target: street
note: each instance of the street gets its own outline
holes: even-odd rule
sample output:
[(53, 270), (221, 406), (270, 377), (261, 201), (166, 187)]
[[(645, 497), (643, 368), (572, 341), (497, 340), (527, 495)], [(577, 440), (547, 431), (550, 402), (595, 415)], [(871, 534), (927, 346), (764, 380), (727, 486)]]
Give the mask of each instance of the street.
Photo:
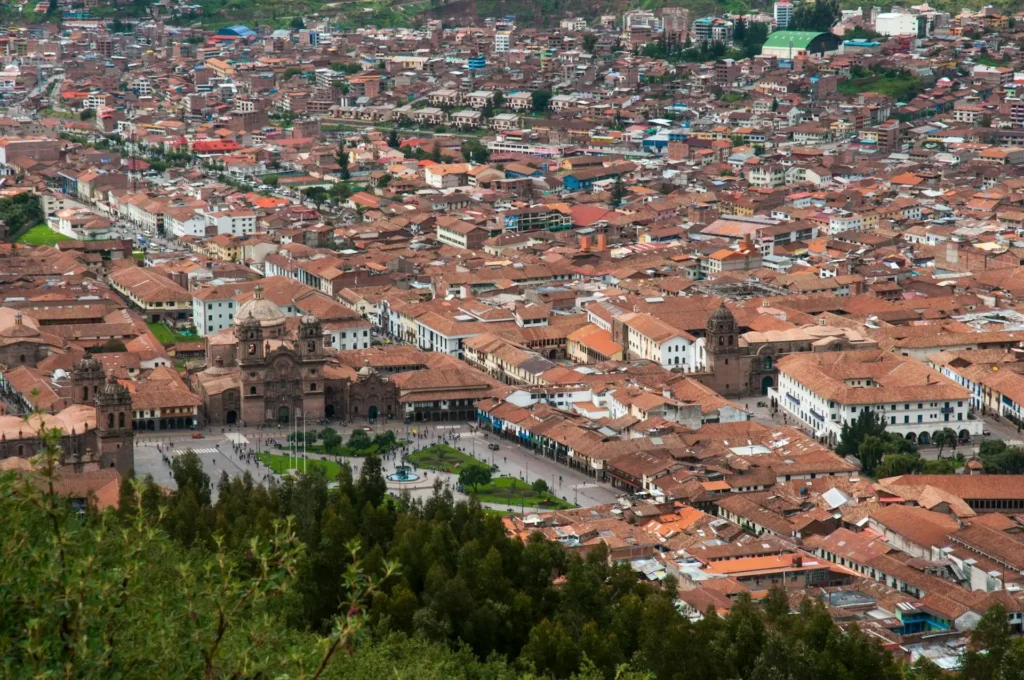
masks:
[[(479, 431), (470, 432), (469, 424), (408, 425), (392, 424), (371, 426), (370, 437), (389, 428), (400, 439), (411, 439), (411, 451), (442, 441), (482, 461), (499, 466), (498, 475), (517, 477), (529, 483), (544, 478), (553, 494), (582, 507), (611, 503), (621, 494), (607, 484), (599, 483), (582, 473), (570, 469), (513, 442)], [(249, 472), (257, 482), (266, 482), (276, 476), (269, 468), (234, 452), (236, 442), (246, 451), (260, 447), (270, 452), (278, 452), (265, 443), (268, 438), (284, 443), (287, 433), (285, 429), (248, 427), (244, 428), (214, 426), (199, 430), (205, 435), (202, 439), (192, 439), (192, 431), (140, 433), (135, 438), (135, 468), (137, 476), (152, 475), (156, 483), (171, 489), (175, 488), (169, 465), (164, 462), (164, 456), (172, 457), (190, 449), (198, 454), (213, 485), (213, 496), (216, 501), (216, 485), (223, 471), (233, 477)], [(429, 497), (434, 478), (442, 478), (455, 488), (458, 475), (430, 471), (418, 484), (403, 485), (389, 482), (389, 487), (393, 492), (406, 491), (413, 497)], [(352, 430), (365, 426), (357, 423), (344, 426), (332, 425), (346, 442)], [(338, 460), (348, 462), (357, 476), (365, 459), (352, 457)], [(392, 457), (384, 461), (385, 475), (392, 473), (400, 461)], [(500, 448), (495, 452), (487, 447), (496, 442)], [(453, 491), (458, 500), (469, 498), (463, 494)], [(414, 430), (427, 437), (417, 439)], [(310, 458), (320, 458), (323, 454), (315, 453)]]

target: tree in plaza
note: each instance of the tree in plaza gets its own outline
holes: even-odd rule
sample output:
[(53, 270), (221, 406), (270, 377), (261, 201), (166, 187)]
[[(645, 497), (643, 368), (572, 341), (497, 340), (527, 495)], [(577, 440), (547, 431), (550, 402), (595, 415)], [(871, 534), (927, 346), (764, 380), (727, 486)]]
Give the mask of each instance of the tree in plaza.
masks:
[(320, 432), (320, 437), (323, 443), (324, 450), (329, 453), (333, 451), (342, 444), (342, 439), (338, 432), (332, 428), (326, 428)]
[(375, 436), (372, 443), (377, 446), (379, 450), (383, 452), (391, 449), (397, 442), (397, 438), (394, 432), (390, 430), (384, 430)]
[(938, 457), (941, 458), (943, 450), (947, 445), (955, 449), (957, 442), (957, 437), (956, 433), (952, 428), (946, 427), (933, 434), (932, 444), (938, 447)]
[(980, 456), (985, 472), (989, 474), (1024, 474), (1024, 449), (1017, 447), (1007, 447), (1002, 442), (998, 442), (1004, 446), (998, 450), (992, 445), (986, 446), (993, 439), (982, 443), (982, 449)]
[(366, 449), (372, 444), (371, 439), (368, 433), (361, 428), (355, 428), (350, 435), (348, 443), (349, 447), (358, 450)]
[(541, 495), (549, 492), (549, 488), (547, 482), (543, 479), (537, 478), (531, 485), (531, 487), (536, 494)]
[(351, 176), (349, 168), (349, 154), (345, 146), (344, 141), (343, 141), (338, 144), (335, 158), (339, 166), (339, 177), (343, 180), (348, 180)]
[(979, 446), (979, 456), (983, 458), (989, 456), (1001, 454), (1008, 448), (1005, 442), (1000, 439), (984, 439)]
[(475, 492), (479, 486), (488, 484), (491, 480), (491, 473), (490, 469), (482, 465), (467, 465), (460, 471), (458, 479), (460, 484), (464, 487), (471, 488)]

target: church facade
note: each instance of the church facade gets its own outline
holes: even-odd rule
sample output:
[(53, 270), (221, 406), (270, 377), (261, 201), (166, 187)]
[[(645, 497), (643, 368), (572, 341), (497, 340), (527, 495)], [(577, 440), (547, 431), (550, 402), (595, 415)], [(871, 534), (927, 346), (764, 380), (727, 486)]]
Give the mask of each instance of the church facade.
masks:
[(132, 427), (132, 394), (111, 375), (107, 376), (98, 360), (88, 356), (74, 365), (71, 376), (74, 404), (58, 412), (32, 414), (27, 418), (20, 416), (0, 416), (0, 459), (11, 457), (29, 458), (42, 452), (45, 446), (45, 430), (61, 430), (60, 444), (63, 454), (63, 464), (71, 465), (94, 460), (102, 468), (114, 468), (124, 477), (134, 468), (134, 435)]
[(347, 419), (365, 417), (389, 416), (398, 412), (397, 388), (391, 381), (367, 367), (358, 371), (329, 362), (330, 336), (325, 334), (321, 322), (313, 315), (289, 320), (273, 302), (263, 297), (261, 287), (256, 287), (253, 299), (239, 307), (232, 329), (207, 338), (207, 368), (193, 377), (192, 386), (202, 399), (204, 421), (211, 424), (280, 425), (338, 417)]

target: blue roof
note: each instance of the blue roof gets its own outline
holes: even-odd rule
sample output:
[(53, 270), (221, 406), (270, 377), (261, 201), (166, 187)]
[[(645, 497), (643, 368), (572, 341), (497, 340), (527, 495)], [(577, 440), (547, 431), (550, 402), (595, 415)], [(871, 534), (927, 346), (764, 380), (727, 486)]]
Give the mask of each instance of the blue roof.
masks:
[(253, 37), (257, 35), (254, 31), (243, 25), (237, 25), (225, 28), (216, 31), (218, 35), (232, 35), (240, 37)]

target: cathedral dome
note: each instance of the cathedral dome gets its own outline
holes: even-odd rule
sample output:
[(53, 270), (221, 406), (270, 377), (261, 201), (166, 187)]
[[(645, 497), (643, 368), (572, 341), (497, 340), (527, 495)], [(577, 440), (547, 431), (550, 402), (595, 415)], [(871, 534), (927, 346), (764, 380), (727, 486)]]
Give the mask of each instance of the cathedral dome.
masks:
[(235, 325), (242, 325), (251, 319), (256, 321), (263, 327), (276, 326), (285, 323), (285, 315), (275, 303), (263, 297), (263, 290), (261, 286), (255, 286), (253, 299), (245, 303), (239, 308), (234, 320)]
[(39, 330), (33, 326), (24, 323), (22, 314), (19, 312), (14, 315), (14, 323), (0, 330), (0, 337), (13, 339), (22, 338), (36, 337), (40, 335)]

